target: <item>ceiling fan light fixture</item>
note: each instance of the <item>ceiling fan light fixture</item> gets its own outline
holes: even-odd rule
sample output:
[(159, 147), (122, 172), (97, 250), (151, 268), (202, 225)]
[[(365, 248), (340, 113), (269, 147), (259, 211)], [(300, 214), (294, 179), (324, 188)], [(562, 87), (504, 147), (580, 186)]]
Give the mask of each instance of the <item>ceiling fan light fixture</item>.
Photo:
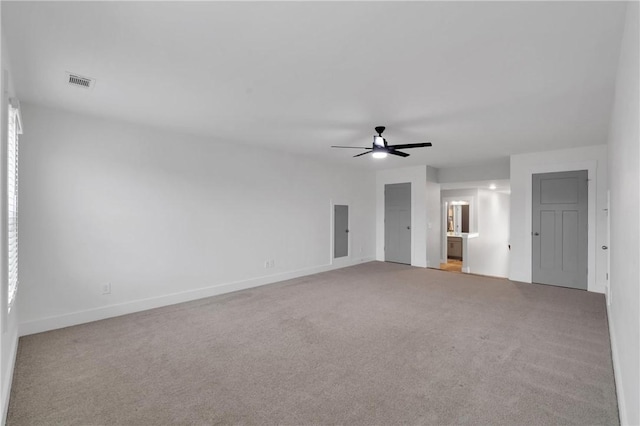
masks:
[(378, 134), (373, 136), (373, 142), (371, 147), (340, 146), (332, 145), (331, 148), (344, 148), (361, 149), (365, 151), (355, 155), (352, 157), (359, 157), (370, 154), (375, 158), (378, 159), (386, 158), (388, 154), (405, 158), (411, 155), (401, 150), (412, 148), (419, 148), (432, 146), (431, 142), (420, 143), (404, 144), (388, 145), (386, 139), (381, 136), (385, 129), (383, 126), (379, 126), (374, 128)]

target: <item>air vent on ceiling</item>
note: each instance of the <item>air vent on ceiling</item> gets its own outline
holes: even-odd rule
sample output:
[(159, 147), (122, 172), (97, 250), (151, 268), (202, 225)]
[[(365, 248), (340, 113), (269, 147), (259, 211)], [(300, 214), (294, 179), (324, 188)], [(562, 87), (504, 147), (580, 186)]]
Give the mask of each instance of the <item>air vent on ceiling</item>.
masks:
[(68, 79), (68, 84), (74, 86), (88, 89), (92, 89), (95, 83), (95, 80), (91, 78), (81, 76), (77, 74), (67, 73)]

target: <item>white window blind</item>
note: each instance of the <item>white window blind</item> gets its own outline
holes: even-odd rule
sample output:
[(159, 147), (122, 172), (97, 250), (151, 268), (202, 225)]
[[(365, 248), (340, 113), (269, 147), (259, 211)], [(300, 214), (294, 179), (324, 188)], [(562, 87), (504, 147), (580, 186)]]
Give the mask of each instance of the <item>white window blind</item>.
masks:
[(11, 310), (16, 296), (18, 284), (18, 137), (22, 133), (19, 110), (19, 105), (17, 101), (11, 100), (8, 110), (9, 118), (8, 116), (7, 160), (7, 195), (8, 199), (7, 226), (8, 248), (7, 252), (8, 258), (8, 309)]

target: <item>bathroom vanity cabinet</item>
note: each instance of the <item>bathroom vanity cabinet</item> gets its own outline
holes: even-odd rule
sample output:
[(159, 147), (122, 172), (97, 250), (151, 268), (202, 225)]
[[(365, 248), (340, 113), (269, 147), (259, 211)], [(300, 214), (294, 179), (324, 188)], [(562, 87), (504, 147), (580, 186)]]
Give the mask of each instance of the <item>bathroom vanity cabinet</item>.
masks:
[(463, 252), (462, 239), (461, 237), (454, 237), (448, 236), (447, 239), (448, 248), (447, 249), (447, 257), (449, 258), (462, 260), (463, 256)]

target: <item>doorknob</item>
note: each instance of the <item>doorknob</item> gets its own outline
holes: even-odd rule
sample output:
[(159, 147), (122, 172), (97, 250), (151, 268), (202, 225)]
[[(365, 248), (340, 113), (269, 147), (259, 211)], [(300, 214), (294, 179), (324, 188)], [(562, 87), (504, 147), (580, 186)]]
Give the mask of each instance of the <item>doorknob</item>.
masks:
[(604, 245), (601, 247), (603, 250), (607, 250), (608, 248), (608, 246)]
[(409, 226), (407, 226), (407, 229), (409, 230), (412, 228)]
[(534, 232), (533, 235), (535, 236), (539, 236), (539, 233), (538, 232)]
[(349, 232), (348, 228), (347, 230), (345, 230), (346, 233), (350, 233)]

